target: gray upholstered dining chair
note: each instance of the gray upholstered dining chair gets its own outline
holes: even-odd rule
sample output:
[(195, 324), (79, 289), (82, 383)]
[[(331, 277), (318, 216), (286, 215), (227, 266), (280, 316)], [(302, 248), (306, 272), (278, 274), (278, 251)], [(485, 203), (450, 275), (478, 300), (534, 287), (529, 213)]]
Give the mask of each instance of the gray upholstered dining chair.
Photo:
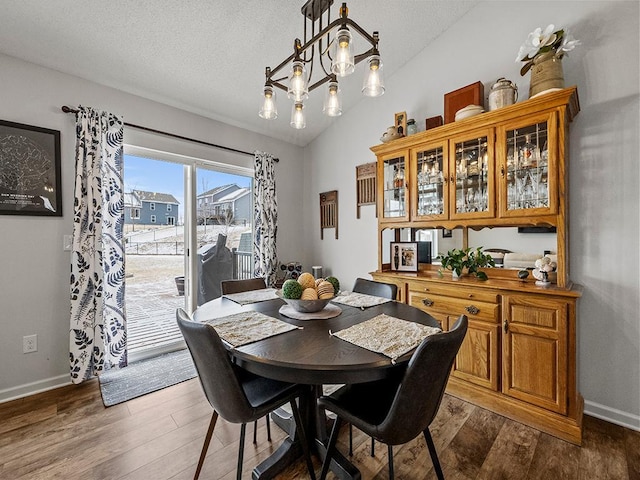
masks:
[[(354, 292), (396, 300), (397, 296), (397, 285), (376, 281), (361, 278), (357, 278), (354, 284), (353, 291)], [(352, 426), (350, 423), (349, 428), (349, 455), (351, 456), (353, 452), (353, 439)], [(372, 437), (371, 444), (371, 457), (375, 456), (375, 441)]]
[(264, 278), (256, 277), (258, 278), (243, 279), (229, 280), (225, 280), (221, 281), (221, 291), (222, 295), (229, 294), (238, 293), (247, 291), (263, 289), (267, 288)]
[(303, 449), (310, 477), (315, 480), (315, 474), (309, 451), (301, 418), (295, 399), (308, 392), (309, 386), (287, 383), (262, 377), (246, 371), (235, 365), (217, 333), (211, 325), (192, 321), (189, 315), (179, 307), (176, 312), (177, 323), (183, 335), (194, 363), (203, 390), (208, 401), (214, 409), (193, 480), (199, 477), (213, 433), (218, 416), (232, 423), (241, 423), (241, 428), (236, 476), (238, 480), (242, 478), (242, 468), (246, 423), (255, 421), (287, 403), (290, 404), (296, 426), (296, 431)]
[(431, 335), (424, 339), (413, 354), (405, 372), (396, 378), (361, 384), (346, 385), (329, 396), (321, 396), (318, 400), (319, 407), (332, 412), (337, 416), (329, 439), (320, 479), (325, 479), (332, 456), (335, 450), (337, 437), (341, 426), (345, 421), (351, 423), (368, 435), (388, 445), (389, 479), (394, 479), (392, 446), (407, 443), (423, 432), (438, 480), (444, 479), (433, 440), (429, 431), (429, 427), (436, 415), (441, 402), (453, 363), (467, 331), (468, 323), (467, 317), (462, 314), (450, 331)]
[(397, 296), (397, 285), (359, 278), (357, 278), (354, 284), (353, 292), (361, 293), (396, 300)]
[[(255, 290), (258, 290), (267, 288), (264, 278), (256, 277), (257, 278), (225, 280), (221, 281), (221, 295), (238, 293)], [(265, 418), (266, 422), (268, 440), (271, 441), (271, 434), (269, 417), (268, 414)], [(257, 421), (254, 422), (253, 439), (253, 443), (257, 444)]]

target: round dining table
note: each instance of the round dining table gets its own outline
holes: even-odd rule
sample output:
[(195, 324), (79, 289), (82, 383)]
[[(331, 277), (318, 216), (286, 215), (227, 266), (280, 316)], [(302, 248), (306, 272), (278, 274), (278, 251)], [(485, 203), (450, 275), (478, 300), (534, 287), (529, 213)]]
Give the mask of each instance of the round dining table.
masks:
[[(240, 367), (258, 375), (287, 382), (309, 385), (308, 395), (299, 401), (309, 448), (323, 460), (327, 435), (327, 417), (317, 407), (316, 400), (322, 393), (324, 385), (360, 383), (386, 379), (405, 367), (411, 356), (411, 351), (392, 362), (390, 358), (350, 343), (330, 334), (365, 321), (381, 314), (434, 327), (440, 327), (439, 323), (430, 315), (414, 307), (393, 301), (366, 308), (353, 307), (336, 303), (343, 311), (337, 316), (329, 319), (299, 320), (285, 316), (279, 312), (285, 302), (280, 298), (243, 305), (223, 297), (208, 302), (197, 308), (193, 315), (195, 321), (204, 322), (249, 310), (255, 311), (302, 328), (293, 330), (238, 347), (228, 347), (234, 362)], [(292, 424), (291, 416), (280, 409), (271, 416), (277, 424), (285, 429), (289, 434), (277, 450), (253, 470), (252, 477), (256, 479), (271, 479), (302, 456), (302, 448)], [(360, 479), (360, 471), (345, 457), (339, 454), (332, 458), (331, 469), (339, 479)]]

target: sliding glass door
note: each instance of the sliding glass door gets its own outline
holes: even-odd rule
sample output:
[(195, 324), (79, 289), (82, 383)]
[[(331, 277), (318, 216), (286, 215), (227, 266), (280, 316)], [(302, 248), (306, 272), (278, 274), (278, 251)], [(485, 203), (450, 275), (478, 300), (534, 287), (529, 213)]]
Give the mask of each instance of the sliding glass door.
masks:
[(220, 279), (252, 277), (252, 172), (158, 152), (148, 152), (130, 147), (125, 149), (125, 225), (126, 261), (125, 300), (128, 322), (128, 348), (130, 362), (182, 348), (185, 344), (175, 322), (175, 311), (179, 306), (191, 311), (199, 305), (220, 295), (219, 285)]

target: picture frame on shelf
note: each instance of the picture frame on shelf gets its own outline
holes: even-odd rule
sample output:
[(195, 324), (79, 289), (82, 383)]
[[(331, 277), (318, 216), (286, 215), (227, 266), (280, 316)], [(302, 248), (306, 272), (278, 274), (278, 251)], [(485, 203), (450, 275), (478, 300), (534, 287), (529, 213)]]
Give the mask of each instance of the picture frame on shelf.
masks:
[(392, 271), (417, 272), (418, 270), (419, 259), (418, 254), (418, 242), (390, 242), (390, 261)]
[(62, 216), (61, 167), (60, 131), (29, 125), (0, 120), (0, 215)]
[(444, 97), (444, 123), (446, 124), (454, 122), (456, 112), (470, 105), (477, 105), (484, 108), (484, 85), (479, 81), (445, 94)]
[(442, 231), (442, 237), (445, 238), (452, 238), (452, 230), (450, 229), (443, 228)]
[(402, 136), (406, 135), (407, 121), (407, 117), (406, 112), (399, 112), (395, 114), (394, 119), (394, 124), (396, 128), (397, 133), (401, 134)]

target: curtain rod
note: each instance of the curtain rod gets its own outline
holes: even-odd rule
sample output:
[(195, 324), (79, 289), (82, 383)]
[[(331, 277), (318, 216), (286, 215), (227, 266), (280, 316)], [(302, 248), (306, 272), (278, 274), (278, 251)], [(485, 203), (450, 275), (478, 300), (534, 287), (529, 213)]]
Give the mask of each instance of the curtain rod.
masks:
[[(129, 123), (124, 122), (124, 125), (133, 128), (170, 137), (195, 143), (241, 154), (248, 155), (254, 157), (253, 153), (229, 147), (212, 143), (175, 134), (154, 129)], [(72, 113), (76, 114), (80, 110), (64, 105), (60, 109), (65, 113)], [(279, 162), (279, 158), (273, 158), (274, 162)]]

